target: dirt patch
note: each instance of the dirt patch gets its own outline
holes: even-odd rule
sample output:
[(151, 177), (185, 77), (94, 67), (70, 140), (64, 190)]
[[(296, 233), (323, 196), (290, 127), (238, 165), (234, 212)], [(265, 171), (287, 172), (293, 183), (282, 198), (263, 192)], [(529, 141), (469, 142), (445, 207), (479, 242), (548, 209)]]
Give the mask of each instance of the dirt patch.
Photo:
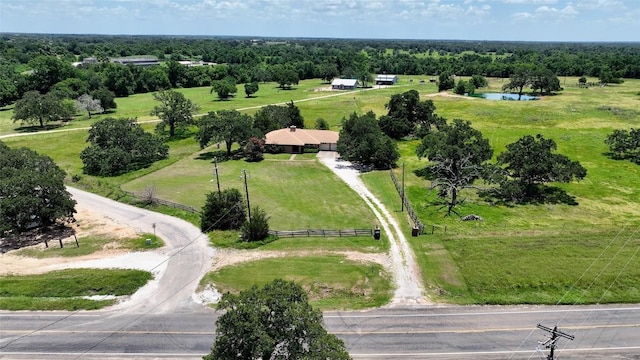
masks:
[(384, 267), (386, 271), (390, 271), (391, 261), (387, 254), (375, 253), (364, 253), (352, 251), (339, 251), (335, 252), (327, 251), (271, 251), (249, 250), (219, 249), (216, 253), (213, 260), (213, 265), (210, 271), (216, 271), (224, 267), (257, 260), (290, 256), (302, 256), (321, 255), (340, 255), (344, 256), (349, 260), (362, 263), (377, 263)]
[[(77, 221), (64, 231), (56, 232), (47, 235), (50, 247), (59, 247), (60, 240), (67, 246), (75, 246), (75, 240), (73, 233), (79, 238), (90, 236), (104, 236), (111, 239), (131, 238), (138, 236), (138, 232), (107, 217), (85, 208), (79, 208), (76, 217)], [(0, 275), (6, 275), (10, 274), (19, 275), (44, 273), (62, 265), (77, 262), (111, 257), (127, 252), (118, 248), (112, 243), (105, 243), (103, 250), (84, 256), (64, 258), (60, 257), (40, 259), (20, 256), (16, 255), (16, 249), (0, 254)], [(30, 248), (42, 251), (47, 251), (43, 238), (34, 238), (31, 243), (25, 243), (24, 248)]]
[(440, 96), (444, 97), (459, 98), (470, 99), (476, 100), (477, 98), (469, 96), (454, 94), (444, 91), (440, 92), (423, 95), (421, 96), (426, 97), (433, 97)]

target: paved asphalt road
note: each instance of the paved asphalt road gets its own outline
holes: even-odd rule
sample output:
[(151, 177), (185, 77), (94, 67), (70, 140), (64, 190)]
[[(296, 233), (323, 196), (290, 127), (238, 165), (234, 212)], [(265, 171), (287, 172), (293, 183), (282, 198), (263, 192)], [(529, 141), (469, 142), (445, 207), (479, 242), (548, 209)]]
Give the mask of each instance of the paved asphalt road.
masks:
[[(545, 339), (545, 332), (536, 328), (538, 322), (551, 327), (558, 321), (561, 330), (575, 335), (575, 340), (559, 339), (556, 359), (640, 359), (640, 306), (546, 307), (487, 307), (421, 306), (416, 308), (387, 309), (353, 312), (325, 312), (325, 322), (328, 330), (343, 339), (351, 355), (356, 359), (539, 359), (543, 356), (535, 351), (538, 342)], [(181, 313), (145, 314), (123, 313), (111, 311), (87, 312), (0, 312), (0, 359), (51, 359), (54, 355), (58, 359), (197, 359), (209, 352), (214, 337), (215, 311), (202, 308)]]
[[(114, 219), (147, 232), (153, 232), (151, 225), (155, 223), (157, 234), (167, 241), (168, 257), (165, 271), (155, 286), (142, 291), (143, 296), (136, 296), (125, 306), (118, 306), (109, 310), (90, 312), (0, 312), (0, 359), (198, 359), (209, 351), (214, 339), (216, 313), (195, 303), (191, 298), (200, 277), (210, 266), (211, 252), (198, 229), (180, 220), (111, 201), (92, 194), (70, 189), (75, 198), (84, 206), (96, 207)], [(326, 328), (344, 340), (350, 354), (356, 359), (543, 359), (543, 355), (535, 351), (538, 341), (545, 340), (546, 333), (536, 328), (538, 323), (551, 327), (558, 323), (561, 330), (576, 336), (575, 340), (559, 339), (556, 359), (640, 359), (640, 306), (546, 307), (431, 306), (391, 308), (351, 312), (326, 312), (325, 317)]]
[(142, 313), (151, 312), (155, 313), (170, 312), (200, 307), (191, 299), (200, 280), (211, 267), (214, 251), (208, 244), (208, 237), (192, 224), (177, 218), (139, 208), (118, 202), (87, 192), (72, 188), (67, 188), (80, 207), (89, 208), (97, 212), (104, 214), (117, 222), (147, 233), (155, 233), (165, 241), (167, 261), (157, 267), (166, 267), (157, 280), (134, 295), (131, 299), (119, 307), (122, 311)]

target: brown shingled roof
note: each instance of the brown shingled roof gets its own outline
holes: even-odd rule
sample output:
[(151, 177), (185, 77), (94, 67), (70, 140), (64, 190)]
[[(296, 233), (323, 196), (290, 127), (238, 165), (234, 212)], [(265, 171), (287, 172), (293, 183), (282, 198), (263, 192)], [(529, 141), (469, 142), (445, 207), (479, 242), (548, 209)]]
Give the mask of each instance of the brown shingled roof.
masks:
[(318, 145), (326, 143), (337, 143), (339, 136), (338, 132), (326, 130), (304, 129), (300, 129), (293, 127), (291, 128), (280, 129), (269, 132), (266, 136), (266, 144), (281, 145), (295, 145), (299, 146), (310, 145)]

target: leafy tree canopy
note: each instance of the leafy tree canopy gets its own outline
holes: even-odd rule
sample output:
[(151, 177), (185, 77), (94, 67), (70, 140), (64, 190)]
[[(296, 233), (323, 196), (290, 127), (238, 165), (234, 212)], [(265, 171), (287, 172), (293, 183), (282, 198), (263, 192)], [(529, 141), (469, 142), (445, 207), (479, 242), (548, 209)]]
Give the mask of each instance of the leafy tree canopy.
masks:
[(395, 165), (399, 155), (396, 143), (389, 137), (383, 133), (379, 126), (374, 113), (370, 111), (364, 115), (360, 116), (355, 113), (352, 114), (349, 119), (343, 119), (343, 124), (337, 144), (337, 150), (343, 159), (365, 166), (372, 166), (378, 169), (385, 169)]
[(199, 120), (197, 124), (199, 129), (195, 137), (202, 149), (212, 142), (224, 141), (226, 145), (227, 156), (231, 156), (231, 150), (233, 143), (242, 143), (254, 135), (253, 122), (250, 116), (239, 112), (235, 110), (223, 110), (216, 112), (210, 112)]
[(14, 122), (19, 120), (23, 123), (36, 124), (43, 128), (46, 123), (53, 121), (57, 121), (71, 117), (72, 113), (70, 114), (68, 109), (64, 107), (62, 101), (51, 93), (43, 95), (36, 91), (29, 91), (19, 100), (16, 103), (13, 116)]
[(251, 214), (251, 218), (243, 223), (241, 230), (241, 234), (243, 241), (249, 242), (258, 241), (265, 239), (269, 234), (269, 222), (268, 224), (269, 217), (263, 209), (257, 206), (252, 209)]
[(259, 288), (255, 286), (236, 295), (228, 293), (224, 294), (217, 306), (218, 310), (225, 310), (224, 314), (219, 317), (216, 324), (216, 337), (211, 354), (205, 356), (203, 360), (230, 360), (243, 359), (248, 360), (269, 359), (345, 360), (350, 359), (342, 340), (324, 330), (321, 312), (311, 307), (308, 302), (308, 297), (302, 288), (294, 283), (278, 279)]
[(447, 214), (451, 214), (458, 203), (458, 197), (459, 191), (472, 186), (474, 182), (484, 174), (485, 163), (492, 158), (493, 150), (489, 144), (488, 139), (484, 138), (480, 131), (472, 127), (470, 122), (456, 119), (453, 124), (441, 126), (437, 132), (433, 132), (426, 135), (417, 149), (417, 157), (427, 157), (432, 164), (428, 165), (424, 172), (427, 178), (432, 181), (431, 188), (438, 188), (440, 197), (449, 197)]
[(628, 159), (640, 165), (640, 128), (632, 128), (629, 130), (622, 130), (618, 129), (613, 131), (613, 133), (609, 134), (605, 140), (605, 144), (609, 145), (609, 155), (615, 159)]
[(541, 185), (551, 182), (569, 182), (582, 179), (587, 175), (587, 171), (579, 162), (570, 160), (566, 155), (552, 153), (558, 147), (552, 139), (547, 139), (538, 133), (536, 136), (526, 135), (515, 142), (506, 146), (506, 151), (500, 154), (497, 159), (499, 165), (503, 166), (506, 177), (500, 182), (503, 197), (516, 202), (526, 202), (536, 200), (543, 200), (544, 190)]
[(220, 193), (216, 192), (212, 192), (208, 194), (205, 204), (202, 210), (201, 221), (201, 231), (206, 232), (216, 229), (221, 230), (235, 230), (240, 229), (246, 218), (242, 197), (238, 189), (223, 189)]
[(249, 138), (244, 147), (243, 146), (243, 150), (246, 161), (251, 162), (258, 162), (264, 160), (265, 141), (262, 139), (254, 136)]
[(453, 89), (455, 85), (455, 80), (453, 74), (449, 71), (443, 71), (439, 76), (438, 87), (438, 91), (445, 91), (451, 89)]
[(220, 100), (225, 100), (237, 93), (237, 87), (235, 81), (231, 81), (228, 79), (224, 79), (222, 80), (214, 81), (211, 88), (210, 93), (216, 92)]
[(153, 94), (154, 100), (161, 103), (155, 106), (150, 115), (158, 116), (162, 121), (156, 126), (156, 131), (165, 131), (167, 126), (169, 129), (169, 137), (172, 138), (175, 136), (176, 130), (185, 128), (188, 125), (193, 123), (193, 115), (199, 110), (198, 106), (188, 99), (180, 92), (172, 90), (166, 90)]
[(125, 119), (105, 118), (94, 123), (89, 131), (88, 141), (90, 145), (81, 152), (80, 156), (84, 166), (83, 170), (86, 174), (101, 176), (114, 176), (145, 167), (168, 156), (168, 146), (158, 137), (144, 131), (135, 119)]
[(115, 101), (115, 94), (111, 91), (105, 87), (101, 87), (89, 93), (93, 99), (99, 100), (100, 104), (104, 111), (106, 111), (117, 108), (117, 104)]
[(388, 114), (380, 118), (379, 123), (383, 132), (394, 139), (400, 139), (412, 133), (421, 137), (430, 131), (433, 126), (438, 126), (445, 121), (434, 113), (436, 108), (432, 100), (420, 101), (420, 94), (415, 90), (410, 90), (400, 94), (395, 94), (391, 96), (389, 101), (385, 106), (388, 110)]
[(22, 231), (31, 226), (48, 226), (53, 224), (58, 220), (66, 221), (72, 219), (75, 212), (75, 202), (66, 190), (64, 183), (65, 172), (58, 167), (49, 156), (41, 155), (27, 148), (11, 149), (0, 141), (0, 233), (9, 230)]
[(259, 90), (259, 86), (258, 82), (252, 82), (248, 83), (245, 83), (244, 88), (246, 96), (246, 97), (250, 98), (251, 97)]
[(287, 128), (291, 126), (295, 126), (298, 128), (304, 128), (304, 120), (298, 107), (294, 103), (293, 101), (289, 101), (286, 106), (270, 105), (263, 107), (254, 114), (254, 128), (263, 135), (271, 131), (279, 129)]

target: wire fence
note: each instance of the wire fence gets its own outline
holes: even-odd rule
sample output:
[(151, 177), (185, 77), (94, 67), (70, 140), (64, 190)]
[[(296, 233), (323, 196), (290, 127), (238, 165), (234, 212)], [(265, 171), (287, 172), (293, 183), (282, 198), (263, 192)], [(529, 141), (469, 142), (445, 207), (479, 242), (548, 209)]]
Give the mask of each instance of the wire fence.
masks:
[(193, 213), (199, 214), (201, 211), (193, 207), (180, 204), (151, 196), (142, 195), (127, 191), (122, 190), (124, 193), (145, 202), (162, 205), (182, 210)]
[(622, 234), (635, 231), (635, 237), (640, 243), (640, 223), (636, 222), (621, 223), (617, 224), (601, 223), (592, 223), (573, 221), (568, 221), (563, 223), (547, 224), (531, 224), (476, 221), (459, 221), (449, 224), (432, 224), (425, 226), (424, 233), (429, 234), (433, 234), (455, 236), (489, 237), (494, 236), (532, 237), (543, 236), (553, 237), (554, 236), (580, 236), (604, 234), (605, 238), (618, 233)]
[(305, 230), (298, 230), (286, 231), (270, 230), (269, 234), (276, 236), (277, 238), (284, 237), (292, 238), (299, 237), (344, 237), (373, 236), (373, 229), (352, 229), (338, 230), (316, 229), (307, 229)]
[(401, 185), (398, 181), (392, 168), (390, 168), (390, 174), (393, 182), (397, 191), (401, 198), (403, 204), (406, 209), (409, 216), (413, 223), (412, 225), (414, 230), (418, 232), (419, 235), (424, 233), (425, 226), (420, 220), (417, 214), (413, 209), (409, 201), (405, 195)]

